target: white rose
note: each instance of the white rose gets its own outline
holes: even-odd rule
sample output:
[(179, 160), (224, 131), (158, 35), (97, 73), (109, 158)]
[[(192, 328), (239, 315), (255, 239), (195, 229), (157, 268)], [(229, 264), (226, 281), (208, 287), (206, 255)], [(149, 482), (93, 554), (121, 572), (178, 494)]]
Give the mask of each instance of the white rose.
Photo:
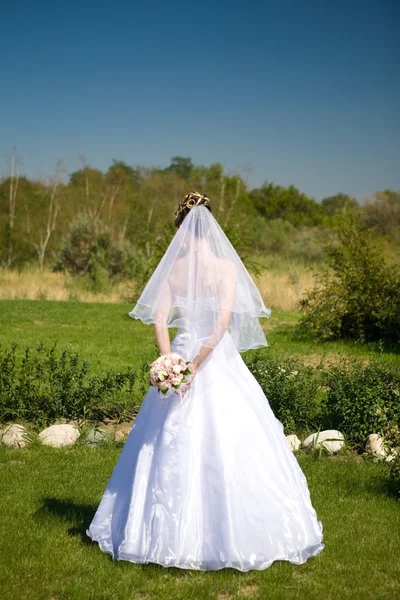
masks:
[(182, 380), (182, 375), (180, 375), (171, 379), (171, 383), (174, 385), (179, 385)]
[(160, 390), (164, 391), (168, 389), (168, 386), (164, 383), (160, 383), (159, 388)]
[(164, 366), (168, 368), (171, 366), (172, 362), (170, 359), (165, 359), (163, 362)]
[(181, 367), (178, 363), (176, 366), (175, 364), (172, 370), (173, 372), (178, 374), (179, 373), (181, 372)]

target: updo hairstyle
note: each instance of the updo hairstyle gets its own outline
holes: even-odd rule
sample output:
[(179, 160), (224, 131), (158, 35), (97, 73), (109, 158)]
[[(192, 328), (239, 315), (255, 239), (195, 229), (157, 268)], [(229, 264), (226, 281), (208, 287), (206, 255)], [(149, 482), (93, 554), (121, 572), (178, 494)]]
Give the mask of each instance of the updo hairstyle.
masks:
[(204, 205), (211, 213), (211, 204), (209, 199), (206, 194), (197, 192), (191, 192), (185, 196), (184, 200), (180, 203), (175, 213), (175, 225), (177, 229), (179, 228), (182, 223), (184, 219), (191, 209), (197, 206)]

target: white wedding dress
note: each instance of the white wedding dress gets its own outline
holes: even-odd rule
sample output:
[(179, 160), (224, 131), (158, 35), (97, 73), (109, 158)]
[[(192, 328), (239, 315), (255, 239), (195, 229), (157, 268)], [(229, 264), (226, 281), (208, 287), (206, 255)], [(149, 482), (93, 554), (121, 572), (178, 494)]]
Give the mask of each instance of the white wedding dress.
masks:
[[(222, 259), (216, 262), (207, 249), (203, 257), (208, 266), (207, 294), (200, 293), (198, 285), (194, 286), (202, 310), (195, 310), (193, 298), (185, 303), (182, 291), (190, 278), (183, 267), (189, 254), (186, 236), (185, 257), (167, 268), (165, 260), (153, 277), (131, 315), (146, 322), (156, 322), (155, 312), (150, 313), (150, 305), (158, 312), (163, 304), (165, 315), (173, 315), (167, 323), (179, 326), (170, 348), (191, 361), (210, 338), (210, 329), (214, 324), (213, 349), (200, 367), (183, 400), (176, 394), (162, 398), (154, 387), (150, 387), (113, 471), (92, 521), (85, 533), (115, 559), (197, 570), (214, 570), (229, 567), (242, 571), (267, 569), (274, 560), (285, 560), (299, 565), (323, 549), (321, 524), (311, 503), (306, 479), (285, 438), (282, 424), (276, 419), (260, 386), (245, 364), (238, 350), (242, 346), (261, 345), (263, 335), (256, 314), (268, 314), (251, 279), (245, 281), (244, 266), (236, 265), (234, 296), (230, 297), (232, 312), (232, 330), (214, 325), (228, 307), (216, 309), (216, 292), (210, 294), (210, 275), (214, 262), (219, 278), (227, 276)], [(205, 208), (194, 209), (192, 220), (202, 217), (207, 223), (206, 235), (210, 237), (210, 230), (217, 227)], [(150, 300), (145, 291), (157, 289), (162, 289), (163, 302)], [(172, 286), (171, 297), (165, 302), (165, 288), (160, 285), (167, 276)], [(215, 278), (215, 290), (231, 289)], [(196, 254), (202, 246), (196, 229)], [(236, 259), (231, 253), (228, 266)], [(196, 265), (196, 274), (201, 270), (199, 261)], [(222, 334), (215, 340), (215, 330)]]
[[(245, 364), (227, 332), (221, 341), (201, 366), (183, 402), (177, 394), (162, 399), (154, 387), (150, 387), (120, 455), (87, 534), (115, 559), (201, 570), (212, 570), (230, 567), (243, 571), (266, 568), (274, 561), (283, 559), (299, 565), (322, 550), (322, 526), (311, 503), (306, 479), (284, 436), (282, 424), (276, 419), (261, 388)], [(188, 360), (193, 358), (193, 347), (197, 343), (188, 331), (179, 331), (172, 344), (172, 350), (178, 352)]]

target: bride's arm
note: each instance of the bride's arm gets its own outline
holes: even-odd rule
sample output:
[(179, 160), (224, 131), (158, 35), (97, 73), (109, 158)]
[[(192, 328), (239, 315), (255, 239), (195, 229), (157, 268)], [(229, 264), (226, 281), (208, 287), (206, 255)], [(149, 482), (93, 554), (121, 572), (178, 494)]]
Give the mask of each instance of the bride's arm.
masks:
[(204, 361), (218, 344), (227, 330), (231, 318), (234, 299), (236, 286), (236, 268), (233, 263), (229, 263), (226, 268), (219, 290), (220, 302), (222, 309), (219, 314), (218, 319), (212, 331), (208, 337), (205, 344), (201, 348), (198, 354), (192, 362), (195, 374)]
[(156, 342), (160, 352), (160, 354), (166, 354), (171, 352), (171, 348), (168, 325), (167, 326), (168, 317), (171, 305), (171, 291), (168, 282), (165, 285), (160, 297), (158, 305), (154, 313), (155, 322), (152, 323), (155, 331)]
[(167, 354), (171, 352), (170, 340), (169, 335), (169, 331), (168, 327), (161, 326), (157, 323), (153, 323), (155, 331), (156, 342), (160, 352), (160, 354)]

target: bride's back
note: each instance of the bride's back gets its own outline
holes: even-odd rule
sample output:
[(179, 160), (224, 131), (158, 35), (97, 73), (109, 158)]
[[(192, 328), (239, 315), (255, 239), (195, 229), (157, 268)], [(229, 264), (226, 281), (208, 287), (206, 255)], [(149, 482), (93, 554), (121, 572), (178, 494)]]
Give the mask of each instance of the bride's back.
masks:
[(188, 256), (178, 259), (170, 273), (168, 280), (171, 291), (174, 296), (185, 298), (193, 302), (200, 302), (206, 299), (213, 299), (217, 302), (220, 297), (222, 292), (222, 284), (230, 280), (234, 283), (235, 264), (229, 260), (218, 258), (210, 252), (199, 260), (195, 262)]

